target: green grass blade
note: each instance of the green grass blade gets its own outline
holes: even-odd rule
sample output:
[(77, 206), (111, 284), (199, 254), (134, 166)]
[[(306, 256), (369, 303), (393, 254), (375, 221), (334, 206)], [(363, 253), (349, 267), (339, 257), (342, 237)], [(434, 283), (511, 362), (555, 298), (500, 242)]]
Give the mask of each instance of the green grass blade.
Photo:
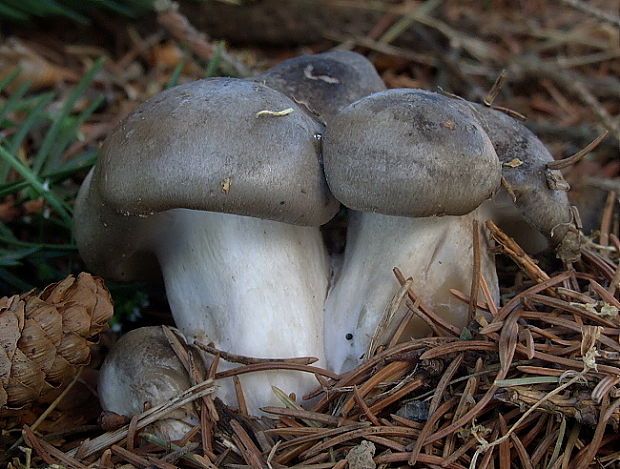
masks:
[(63, 244), (41, 243), (37, 243), (21, 241), (13, 238), (14, 237), (7, 237), (0, 235), (0, 243), (4, 243), (8, 245), (16, 246), (26, 248), (33, 249), (33, 248), (50, 250), (71, 251), (77, 250), (77, 246), (74, 244)]
[(56, 116), (51, 127), (46, 134), (41, 146), (34, 159), (32, 170), (34, 174), (39, 174), (47, 165), (48, 158), (55, 142), (62, 129), (64, 121), (70, 114), (76, 102), (83, 94), (101, 68), (104, 62), (105, 58), (99, 58), (73, 90), (65, 102), (58, 116)]
[(0, 123), (2, 123), (9, 114), (15, 110), (26, 93), (30, 85), (30, 82), (25, 82), (20, 85), (16, 91), (11, 94), (5, 103), (0, 110)]
[(104, 100), (104, 96), (99, 96), (88, 105), (77, 118), (75, 118), (71, 124), (62, 130), (56, 142), (48, 160), (46, 167), (50, 169), (59, 169), (60, 164), (63, 153), (72, 141), (76, 140), (77, 133), (82, 125), (94, 112), (101, 104)]
[[(93, 166), (96, 161), (97, 155), (97, 151), (91, 151), (72, 159), (60, 170), (47, 173), (41, 176), (41, 179), (48, 180), (53, 183), (63, 179), (72, 174), (79, 171), (85, 170)], [(20, 180), (0, 185), (0, 198), (5, 196), (27, 188), (30, 185), (24, 180)]]
[[(10, 145), (7, 150), (12, 154), (16, 154), (32, 127), (42, 119), (45, 115), (44, 110), (54, 97), (54, 93), (47, 93), (40, 96), (40, 99), (37, 105), (31, 110), (26, 118), (19, 127), (17, 131), (10, 140)], [(0, 184), (5, 183), (10, 171), (10, 165), (6, 164), (0, 166)]]
[(0, 158), (6, 162), (26, 180), (32, 189), (46, 200), (59, 214), (67, 226), (70, 226), (71, 222), (71, 215), (61, 200), (41, 182), (33, 172), (13, 155), (7, 151), (4, 147), (0, 146)]
[(29, 16), (22, 12), (18, 10), (6, 5), (0, 4), (0, 16), (15, 21), (22, 22), (26, 22), (29, 20)]
[(16, 67), (16, 68), (0, 81), (0, 92), (2, 92), (5, 88), (7, 86), (18, 76), (21, 71), (20, 67)]
[(222, 59), (222, 53), (224, 49), (225, 45), (224, 41), (221, 41), (217, 44), (215, 52), (209, 61), (206, 68), (205, 77), (208, 78), (215, 76), (220, 66)]
[(16, 250), (12, 250), (0, 249), (0, 267), (14, 267), (18, 266), (23, 265), (22, 260), (41, 249), (41, 248), (37, 246), (33, 246), (26, 249)]
[(177, 66), (176, 66), (167, 83), (165, 88), (168, 89), (173, 87), (177, 85), (179, 77), (182, 71), (185, 64), (183, 60), (181, 60)]

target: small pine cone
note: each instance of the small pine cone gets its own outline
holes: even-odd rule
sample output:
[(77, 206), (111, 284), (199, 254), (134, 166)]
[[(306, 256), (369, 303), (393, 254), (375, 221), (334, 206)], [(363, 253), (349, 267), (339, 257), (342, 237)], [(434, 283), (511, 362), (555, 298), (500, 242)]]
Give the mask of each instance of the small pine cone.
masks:
[(66, 378), (75, 374), (78, 366), (89, 364), (91, 339), (108, 328), (107, 321), (112, 317), (113, 311), (112, 299), (102, 280), (87, 273), (81, 273), (76, 280), (72, 275), (60, 282), (50, 285), (39, 295), (32, 291), (21, 295), (0, 298), (0, 408), (18, 408), (26, 406), (42, 397), (47, 392), (61, 385)]

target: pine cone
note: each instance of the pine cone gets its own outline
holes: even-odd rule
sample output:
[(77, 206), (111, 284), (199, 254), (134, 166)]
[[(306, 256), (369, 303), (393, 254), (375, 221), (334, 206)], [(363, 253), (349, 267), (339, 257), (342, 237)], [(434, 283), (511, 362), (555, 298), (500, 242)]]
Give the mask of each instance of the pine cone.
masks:
[(108, 329), (107, 321), (112, 317), (113, 309), (111, 297), (102, 280), (87, 273), (81, 273), (76, 280), (72, 275), (60, 282), (50, 285), (39, 295), (33, 291), (20, 295), (0, 298), (0, 408), (21, 408), (39, 399), (46, 393), (61, 385), (66, 378), (75, 374), (78, 366), (85, 365), (90, 361), (90, 338)]

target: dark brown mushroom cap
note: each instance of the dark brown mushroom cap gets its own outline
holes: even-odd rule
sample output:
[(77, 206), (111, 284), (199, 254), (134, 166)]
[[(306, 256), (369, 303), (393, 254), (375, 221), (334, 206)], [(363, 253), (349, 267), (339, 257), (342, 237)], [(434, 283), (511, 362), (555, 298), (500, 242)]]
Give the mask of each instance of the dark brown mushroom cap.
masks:
[(370, 61), (360, 54), (349, 51), (331, 51), (325, 53), (296, 57), (285, 61), (250, 79), (264, 84), (290, 97), (313, 114), (323, 121), (328, 121), (334, 114), (347, 105), (365, 96), (385, 89), (385, 85)]
[(567, 261), (576, 260), (579, 256), (580, 237), (574, 222), (566, 191), (549, 187), (555, 181), (563, 181), (561, 173), (556, 170), (547, 169), (546, 165), (554, 159), (541, 141), (528, 129), (518, 121), (504, 113), (481, 105), (473, 105), (474, 111), (479, 121), (489, 136), (499, 159), (503, 163), (502, 174), (516, 198), (515, 204), (526, 221), (552, 241), (560, 258)]
[[(102, 148), (92, 181), (110, 208), (127, 215), (148, 215), (175, 208), (182, 208), (238, 214), (302, 225), (319, 225), (326, 222), (335, 214), (338, 205), (327, 189), (320, 164), (320, 150), (316, 135), (322, 132), (322, 126), (305, 113), (290, 99), (267, 86), (238, 79), (212, 78), (174, 87), (144, 102), (113, 131)], [(290, 110), (289, 114), (278, 116), (272, 113)]]
[(500, 185), (501, 167), (489, 139), (469, 109), (444, 96), (427, 91), (408, 89), (398, 89), (381, 92), (361, 99), (345, 108), (333, 118), (327, 129), (323, 144), (326, 176), (333, 195), (346, 206), (355, 210), (401, 216), (418, 217), (437, 215), (460, 215), (468, 213), (494, 194)]

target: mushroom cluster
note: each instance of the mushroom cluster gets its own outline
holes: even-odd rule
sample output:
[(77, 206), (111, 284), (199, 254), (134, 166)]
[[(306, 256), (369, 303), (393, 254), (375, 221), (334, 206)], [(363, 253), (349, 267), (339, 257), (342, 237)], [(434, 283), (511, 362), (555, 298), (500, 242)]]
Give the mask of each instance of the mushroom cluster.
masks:
[[(111, 133), (103, 147), (97, 164), (84, 182), (77, 200), (75, 234), (81, 254), (90, 268), (109, 279), (128, 280), (151, 277), (161, 271), (175, 324), (190, 344), (198, 340), (230, 354), (270, 358), (317, 357), (317, 364), (341, 373), (357, 365), (367, 351), (389, 301), (400, 288), (391, 271), (397, 266), (413, 278), (412, 285), (423, 303), (456, 327), (466, 326), (467, 310), (449, 290), (470, 291), (475, 222), (498, 216), (492, 199), (499, 191), (502, 177), (510, 183), (518, 210), (514, 211), (565, 252), (575, 251), (571, 212), (563, 192), (547, 186), (544, 166), (551, 157), (537, 139), (507, 117), (446, 96), (420, 90), (387, 90), (370, 61), (353, 52), (336, 51), (292, 59), (250, 79), (212, 78), (177, 86), (144, 102)], [(100, 395), (104, 409), (127, 415), (138, 413), (145, 403), (156, 404), (188, 384), (160, 331), (146, 330), (126, 335), (108, 357), (101, 372)], [(266, 371), (241, 377), (250, 413), (274, 402), (272, 385), (301, 397), (317, 385), (312, 374), (290, 371)], [(343, 262), (331, 262), (319, 228), (336, 214), (341, 202), (350, 214)], [(494, 298), (499, 296), (493, 256), (489, 249), (481, 249), (481, 272)], [(225, 382), (217, 393), (226, 403), (236, 403), (233, 383)], [(403, 337), (424, 335), (425, 325), (414, 319)], [(502, 164), (518, 152), (523, 164), (507, 173)], [(174, 425), (165, 432), (170, 437), (181, 435), (183, 426)], [(518, 149), (510, 144), (515, 134), (524, 141)]]

